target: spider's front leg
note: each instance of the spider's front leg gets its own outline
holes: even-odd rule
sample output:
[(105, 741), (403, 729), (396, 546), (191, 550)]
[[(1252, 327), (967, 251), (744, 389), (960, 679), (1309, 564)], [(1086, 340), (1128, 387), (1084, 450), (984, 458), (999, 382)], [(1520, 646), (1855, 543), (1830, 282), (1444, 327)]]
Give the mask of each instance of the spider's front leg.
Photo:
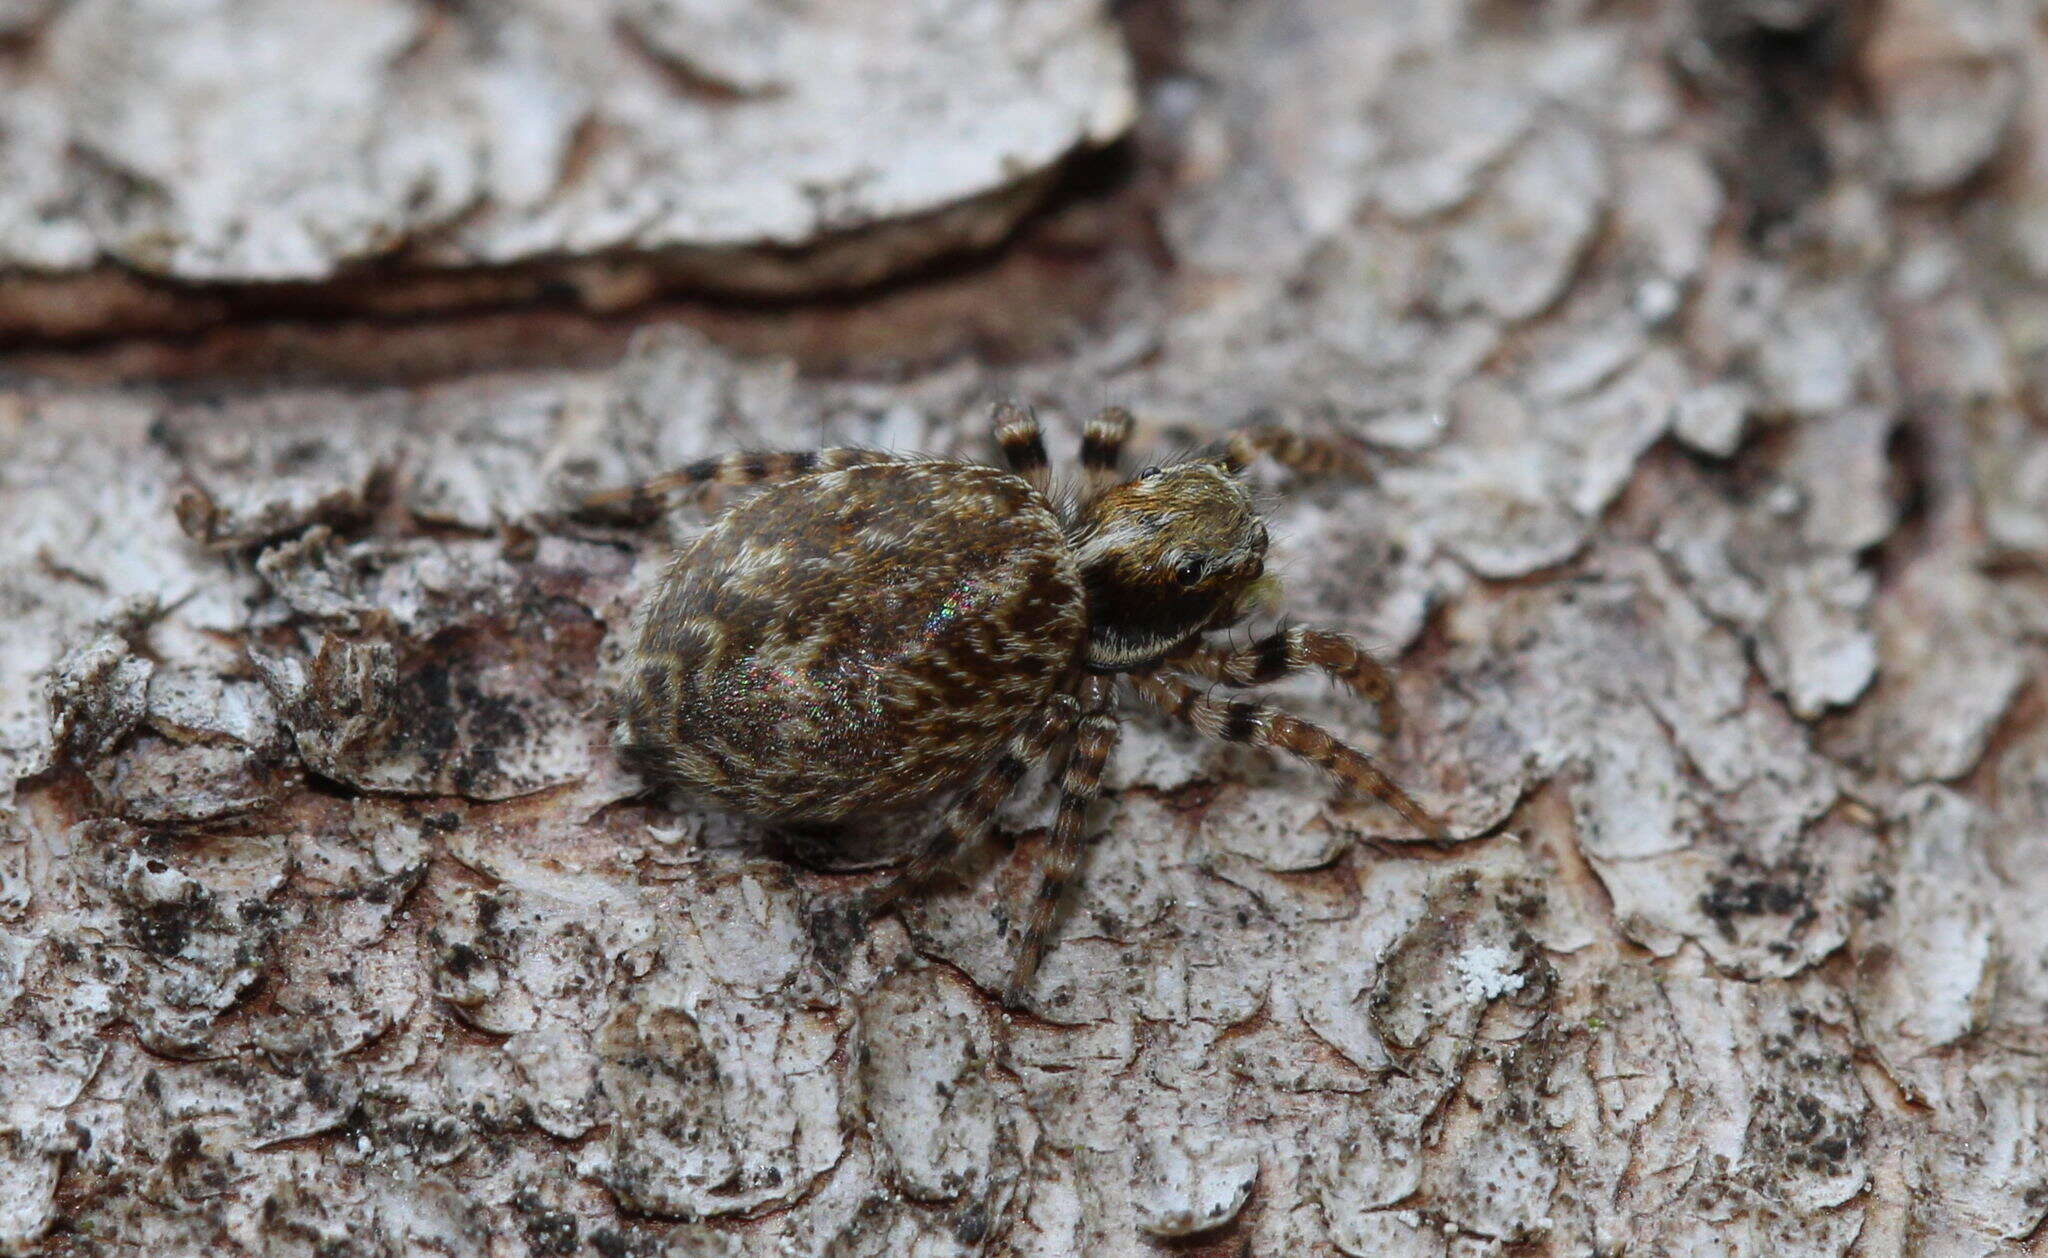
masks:
[(1260, 454), (1293, 471), (1314, 476), (1338, 476), (1369, 482), (1374, 476), (1372, 467), (1355, 444), (1334, 439), (1304, 435), (1276, 426), (1262, 425), (1237, 431), (1219, 443), (1218, 460), (1233, 472), (1243, 472)]
[(1382, 732), (1391, 737), (1399, 732), (1400, 712), (1391, 673), (1352, 639), (1340, 634), (1309, 628), (1281, 628), (1245, 646), (1195, 645), (1168, 659), (1168, 666), (1214, 682), (1239, 687), (1265, 685), (1313, 668), (1321, 670), (1375, 705)]
[(1049, 493), (1051, 485), (1051, 471), (1038, 419), (1029, 411), (1012, 403), (1003, 403), (994, 408), (993, 419), (997, 441), (1007, 468), (1029, 482), (1041, 495)]
[(1370, 757), (1312, 724), (1262, 704), (1212, 699), (1185, 681), (1168, 676), (1128, 674), (1133, 691), (1166, 714), (1213, 738), (1283, 751), (1322, 769), (1348, 791), (1368, 794), (1386, 804), (1434, 840), (1445, 841), (1449, 836), (1442, 822), (1410, 798)]
[(815, 473), (873, 464), (899, 462), (900, 457), (883, 451), (848, 446), (807, 451), (737, 452), (706, 458), (634, 484), (590, 494), (581, 501), (586, 512), (648, 516), (658, 511), (665, 496), (680, 491), (691, 491), (714, 486), (761, 486)]
[(1060, 798), (1039, 887), (1012, 942), (1016, 958), (1012, 977), (1004, 993), (1005, 1005), (1019, 1008), (1043, 953), (1046, 937), (1056, 908), (1078, 865), (1088, 810), (1099, 793), (1102, 774), (1117, 742), (1119, 727), (1111, 708), (1114, 691), (1106, 678), (1090, 677), (1084, 684), (1082, 702), (1087, 712), (1079, 720), (1062, 780)]
[(1121, 466), (1124, 449), (1133, 431), (1134, 421), (1130, 412), (1118, 407), (1108, 407), (1099, 412), (1084, 430), (1080, 454), (1084, 480), (1080, 506), (1085, 507), (1122, 480)]

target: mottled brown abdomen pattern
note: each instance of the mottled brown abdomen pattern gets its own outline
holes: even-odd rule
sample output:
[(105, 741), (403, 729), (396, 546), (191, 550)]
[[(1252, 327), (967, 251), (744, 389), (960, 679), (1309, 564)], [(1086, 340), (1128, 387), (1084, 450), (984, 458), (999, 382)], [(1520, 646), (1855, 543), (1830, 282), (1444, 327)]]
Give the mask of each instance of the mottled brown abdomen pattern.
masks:
[(619, 741), (640, 766), (693, 793), (750, 815), (780, 822), (826, 823), (914, 806), (962, 785), (1072, 680), (1086, 632), (1085, 597), (1058, 520), (1042, 496), (1022, 478), (1000, 469), (935, 460), (871, 465), (811, 475), (771, 486), (737, 505), (673, 559), (641, 606), (638, 644), (628, 666)]

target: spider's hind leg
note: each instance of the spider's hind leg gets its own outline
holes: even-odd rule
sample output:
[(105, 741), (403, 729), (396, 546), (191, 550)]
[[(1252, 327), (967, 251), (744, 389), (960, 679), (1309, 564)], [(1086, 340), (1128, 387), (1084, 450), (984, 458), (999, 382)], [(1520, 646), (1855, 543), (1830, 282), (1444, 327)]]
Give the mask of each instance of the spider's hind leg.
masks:
[(644, 517), (657, 514), (666, 495), (681, 491), (692, 491), (714, 486), (763, 486), (815, 473), (873, 464), (899, 461), (898, 456), (882, 451), (849, 447), (839, 447), (805, 451), (735, 452), (703, 459), (633, 484), (587, 495), (580, 504), (586, 512)]
[(979, 840), (989, 827), (997, 810), (1033, 765), (1045, 759), (1074, 726), (1073, 701), (1062, 697), (1033, 730), (1012, 740), (1010, 747), (955, 799), (907, 862), (859, 899), (868, 914), (880, 911), (929, 878), (951, 855)]
[(909, 859), (879, 882), (860, 893), (813, 908), (809, 915), (810, 932), (828, 969), (837, 971), (860, 938), (869, 920), (930, 877), (953, 853), (975, 842), (987, 831), (997, 810), (1033, 765), (1045, 759), (1074, 727), (1074, 702), (1062, 695), (1038, 725), (1016, 738), (952, 803)]
[(1096, 678), (1089, 683), (1086, 714), (1080, 718), (1062, 779), (1060, 798), (1040, 883), (1013, 939), (1014, 971), (1004, 994), (1004, 1004), (1018, 1008), (1040, 961), (1053, 915), (1078, 865), (1088, 809), (1099, 794), (1102, 774), (1115, 746), (1120, 728), (1110, 708), (1112, 692), (1107, 682)]
[(1381, 730), (1390, 737), (1399, 732), (1400, 712), (1391, 672), (1346, 635), (1309, 628), (1280, 628), (1244, 646), (1197, 645), (1168, 660), (1169, 666), (1215, 682), (1238, 687), (1265, 685), (1313, 668), (1322, 671), (1375, 705)]
[(1273, 708), (1251, 702), (1214, 700), (1183, 680), (1166, 676), (1133, 674), (1128, 679), (1136, 693), (1168, 715), (1213, 738), (1282, 751), (1329, 773), (1347, 791), (1370, 795), (1393, 809), (1430, 838), (1441, 842), (1450, 838), (1442, 822), (1422, 807), (1388, 777), (1370, 757), (1310, 723)]

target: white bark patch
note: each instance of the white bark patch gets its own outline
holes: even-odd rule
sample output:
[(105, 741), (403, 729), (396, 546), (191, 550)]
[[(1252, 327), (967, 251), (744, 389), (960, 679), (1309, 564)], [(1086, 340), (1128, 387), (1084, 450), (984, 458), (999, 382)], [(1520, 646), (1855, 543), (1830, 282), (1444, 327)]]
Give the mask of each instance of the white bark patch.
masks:
[[(1048, 0), (1028, 5), (869, 5), (797, 11), (654, 0), (587, 7), (528, 4), (441, 21), (397, 0), (326, 11), (266, 0), (66, 5), (47, 19), (37, 72), (0, 78), (0, 96), (31, 123), (6, 137), (27, 185), (0, 195), (0, 257), (10, 264), (82, 269), (101, 255), (150, 273), (191, 281), (318, 281), (395, 252), (440, 267), (670, 249), (698, 253), (732, 287), (796, 288), (857, 274), (873, 280), (922, 250), (902, 240), (811, 270), (749, 249), (788, 247), (981, 200), (978, 212), (936, 228), (950, 245), (994, 240), (1028, 207), (1034, 182), (1072, 150), (1111, 142), (1135, 113), (1129, 59), (1097, 6), (1084, 0)], [(63, 181), (82, 189), (87, 213), (69, 212), (69, 233), (40, 225)], [(916, 136), (917, 161), (901, 161), (894, 137)]]
[(1245, 1137), (1219, 1137), (1211, 1132), (1181, 1128), (1155, 1132), (1138, 1147), (1134, 1172), (1133, 1203), (1137, 1228), (1150, 1235), (1169, 1238), (1195, 1235), (1227, 1224), (1242, 1210), (1252, 1193), (1260, 1165), (1255, 1145)]
[(1891, 949), (1890, 964), (1873, 970), (1853, 995), (1873, 1040), (1893, 1070), (1908, 1080), (1925, 1078), (1933, 1066), (1916, 1062), (1980, 1027), (1986, 1015), (1994, 977), (1991, 968), (1997, 945), (1981, 816), (1969, 802), (1941, 788), (1925, 787), (1906, 793), (1896, 806), (1889, 867), (1875, 871), (1863, 898), (1866, 919), (1858, 928), (1869, 949)]
[(1518, 971), (1522, 960), (1513, 952), (1497, 945), (1479, 945), (1460, 953), (1454, 963), (1462, 983), (1463, 993), (1469, 998), (1489, 1000), (1517, 991), (1527, 979)]
[(1035, 1125), (1020, 1107), (1021, 1091), (989, 1058), (994, 1046), (979, 1003), (956, 983), (942, 981), (931, 971), (904, 971), (878, 987), (862, 1010), (860, 1083), (867, 1126), (889, 1180), (908, 1198), (981, 1210), (984, 1227), (998, 1227), (1009, 1210), (1013, 1178), (1035, 1143)]
[(1508, 321), (1527, 318), (1547, 308), (1562, 292), (1606, 205), (1608, 178), (1601, 149), (1582, 132), (1559, 127), (1536, 131), (1509, 156), (1471, 209), (1456, 219), (1438, 245), (1436, 268), (1439, 308), (1448, 313), (1476, 308)]

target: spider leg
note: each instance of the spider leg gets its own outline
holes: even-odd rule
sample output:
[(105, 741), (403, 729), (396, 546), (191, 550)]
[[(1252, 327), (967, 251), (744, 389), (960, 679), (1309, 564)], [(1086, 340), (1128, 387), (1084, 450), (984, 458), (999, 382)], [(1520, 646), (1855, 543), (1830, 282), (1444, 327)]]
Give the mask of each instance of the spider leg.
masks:
[(1037, 728), (1012, 740), (1011, 746), (957, 797), (908, 861), (860, 899), (865, 914), (878, 912), (930, 877), (952, 854), (977, 841), (986, 832), (996, 811), (1033, 764), (1045, 759), (1073, 727), (1075, 706), (1070, 696), (1060, 696)]
[(1365, 481), (1373, 480), (1373, 471), (1356, 446), (1348, 442), (1304, 435), (1280, 427), (1267, 425), (1240, 430), (1219, 443), (1219, 452), (1212, 457), (1232, 472), (1243, 472), (1261, 453), (1290, 470), (1313, 476), (1335, 475)]
[(1295, 756), (1327, 772), (1347, 791), (1368, 794), (1388, 805), (1432, 839), (1443, 841), (1449, 837), (1442, 823), (1414, 801), (1380, 769), (1371, 758), (1318, 727), (1274, 708), (1250, 702), (1214, 700), (1180, 678), (1128, 673), (1127, 678), (1138, 695), (1173, 718), (1221, 740), (1274, 749)]
[(627, 486), (601, 491), (587, 496), (582, 503), (585, 510), (647, 515), (659, 510), (662, 496), (676, 491), (695, 490), (714, 485), (756, 486), (785, 481), (809, 474), (872, 464), (902, 461), (898, 455), (870, 449), (842, 447), (807, 451), (735, 452), (700, 460)]
[(1311, 668), (1321, 670), (1376, 706), (1381, 729), (1390, 737), (1399, 731), (1400, 713), (1391, 672), (1346, 635), (1309, 628), (1280, 628), (1243, 647), (1197, 644), (1168, 659), (1169, 666), (1218, 683), (1240, 687), (1268, 684)]
[(1002, 403), (995, 408), (993, 415), (997, 441), (1008, 469), (1025, 479), (1042, 495), (1049, 493), (1051, 482), (1051, 471), (1038, 420), (1030, 411), (1010, 403)]
[(1120, 481), (1122, 454), (1134, 427), (1133, 417), (1128, 411), (1118, 407), (1108, 407), (1099, 412), (1084, 430), (1080, 458), (1084, 474), (1084, 483), (1080, 505), (1084, 507)]
[(1086, 692), (1087, 713), (1079, 719), (1063, 775), (1060, 798), (1039, 887), (1014, 938), (1015, 968), (1004, 995), (1005, 1004), (1018, 1008), (1041, 959), (1052, 917), (1079, 863), (1088, 809), (1099, 793), (1102, 773), (1117, 743), (1119, 722), (1109, 708), (1114, 693), (1105, 679), (1089, 679)]

